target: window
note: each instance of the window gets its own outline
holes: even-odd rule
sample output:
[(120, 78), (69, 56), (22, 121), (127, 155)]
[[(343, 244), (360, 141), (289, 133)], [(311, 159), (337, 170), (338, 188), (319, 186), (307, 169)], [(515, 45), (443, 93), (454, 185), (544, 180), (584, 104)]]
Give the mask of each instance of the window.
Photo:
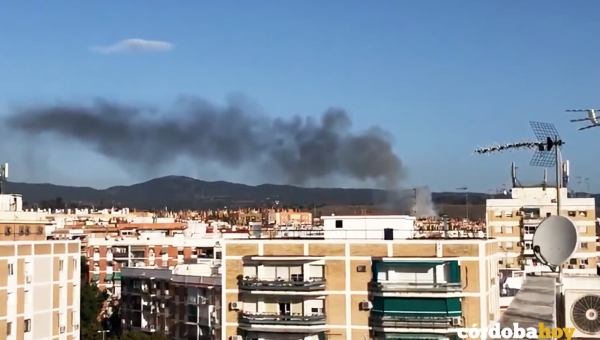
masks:
[(588, 265), (589, 263), (587, 258), (583, 258), (581, 259), (580, 260), (580, 264), (583, 265)]
[(508, 234), (512, 234), (513, 232), (513, 227), (509, 226), (506, 226), (505, 229), (505, 233)]
[(8, 265), (8, 275), (10, 276), (14, 275), (14, 264), (10, 263)]
[(6, 335), (9, 336), (12, 334), (12, 322), (7, 322), (7, 330)]
[(72, 262), (74, 271), (78, 271), (77, 264), (77, 259), (74, 258), (73, 260), (72, 258)]
[(577, 263), (577, 259), (576, 258), (572, 258), (569, 260), (569, 264), (574, 265), (578, 264)]
[(335, 228), (343, 228), (343, 220), (336, 220), (335, 223)]
[(587, 233), (587, 226), (579, 226), (579, 228), (578, 228), (580, 233)]
[(583, 249), (588, 249), (588, 245), (587, 242), (583, 242), (580, 244), (580, 248)]
[(500, 217), (502, 216), (502, 212), (500, 211), (494, 211), (494, 217)]
[(509, 211), (505, 212), (505, 217), (512, 217), (513, 215), (512, 211)]
[(64, 271), (64, 260), (59, 260), (59, 271), (62, 271), (60, 272)]
[(574, 211), (568, 211), (568, 216), (570, 217), (574, 217), (576, 216), (576, 212)]
[(511, 242), (505, 242), (505, 249), (512, 249), (513, 247), (513, 243)]
[(553, 214), (551, 212), (547, 212), (546, 215), (546, 217), (549, 217)]
[(494, 227), (494, 233), (497, 234), (501, 234), (502, 232), (502, 227), (498, 226)]
[(581, 217), (587, 217), (587, 211), (579, 211), (578, 215)]
[(24, 332), (31, 332), (31, 319), (27, 319), (25, 320), (24, 321)]

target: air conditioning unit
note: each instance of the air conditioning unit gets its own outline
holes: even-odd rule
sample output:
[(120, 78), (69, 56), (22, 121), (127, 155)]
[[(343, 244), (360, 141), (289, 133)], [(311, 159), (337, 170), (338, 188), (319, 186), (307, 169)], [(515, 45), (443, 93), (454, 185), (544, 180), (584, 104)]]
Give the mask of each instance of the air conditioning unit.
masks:
[(32, 275), (26, 275), (25, 278), (26, 283), (31, 283), (32, 281)]
[(463, 322), (463, 319), (460, 317), (453, 317), (452, 320), (452, 326), (462, 326)]
[(371, 302), (369, 301), (362, 301), (359, 306), (361, 310), (365, 311), (370, 310), (371, 310), (373, 306)]
[(233, 335), (235, 336), (231, 336), (230, 339), (231, 340), (243, 340), (243, 337), (239, 335)]
[(59, 333), (65, 333), (66, 327), (64, 326), (60, 326), (59, 329)]
[(241, 310), (242, 306), (242, 303), (238, 301), (235, 301), (230, 303), (230, 309), (233, 311), (237, 311)]
[(579, 266), (580, 269), (585, 269), (586, 267), (586, 265), (582, 264), (580, 265)]
[[(574, 328), (575, 332), (572, 334), (572, 338), (585, 339), (583, 338), (596, 339), (600, 336), (600, 317), (598, 317), (598, 307), (600, 304), (600, 287), (596, 286), (596, 288), (582, 290), (576, 289), (566, 289), (564, 294), (565, 318), (565, 327), (570, 328)], [(575, 284), (572, 286), (579, 286)]]

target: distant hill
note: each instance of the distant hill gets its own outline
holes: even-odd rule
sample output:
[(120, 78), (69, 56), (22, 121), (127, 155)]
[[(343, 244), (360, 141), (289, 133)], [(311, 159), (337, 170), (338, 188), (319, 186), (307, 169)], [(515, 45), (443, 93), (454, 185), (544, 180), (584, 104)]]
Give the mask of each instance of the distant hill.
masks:
[[(308, 188), (285, 185), (266, 184), (253, 186), (222, 181), (211, 182), (180, 176), (167, 176), (128, 186), (117, 186), (102, 190), (86, 187), (78, 187), (43, 184), (7, 182), (7, 192), (22, 194), (25, 202), (31, 205), (45, 201), (53, 200), (59, 197), (65, 202), (79, 202), (85, 205), (117, 205), (133, 207), (140, 209), (158, 209), (166, 207), (173, 209), (199, 208), (272, 205), (277, 201), (284, 206), (317, 206), (332, 205), (343, 206), (347, 205), (368, 206), (381, 203), (386, 195), (386, 191), (371, 189)], [(464, 205), (466, 197), (465, 192), (441, 192), (432, 194), (435, 205)], [(490, 195), (479, 193), (469, 193), (469, 205), (483, 205)]]

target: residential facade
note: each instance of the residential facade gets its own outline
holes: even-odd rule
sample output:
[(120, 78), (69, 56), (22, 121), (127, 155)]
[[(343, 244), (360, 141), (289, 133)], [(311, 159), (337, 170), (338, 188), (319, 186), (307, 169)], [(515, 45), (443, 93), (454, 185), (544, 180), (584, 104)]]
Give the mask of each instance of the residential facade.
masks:
[(365, 339), (388, 339), (391, 334), (397, 338), (427, 334), (428, 339), (457, 339), (457, 330), (468, 325), (488, 325), (499, 316), (499, 289), (497, 281), (499, 251), (497, 240), (490, 239), (413, 239), (414, 217), (404, 216), (329, 216), (323, 219), (323, 231), (290, 238), (269, 236), (246, 239), (224, 239), (222, 285), (224, 290), (222, 307), (223, 333), (221, 339), (237, 340), (314, 339), (344, 340)]
[(80, 274), (80, 241), (0, 241), (0, 338), (8, 340), (79, 340)]
[[(89, 272), (90, 281), (98, 285), (101, 290), (105, 290), (116, 299), (120, 296), (121, 288), (121, 269), (127, 267), (144, 267), (148, 266), (167, 267), (185, 263), (184, 259), (206, 258), (211, 259), (220, 254), (219, 247), (219, 241), (223, 237), (218, 233), (191, 233), (195, 229), (191, 228), (179, 234), (170, 235), (153, 231), (145, 231), (139, 230), (131, 234), (126, 234), (116, 237), (88, 238), (87, 256), (89, 263)], [(202, 226), (203, 230), (206, 231), (206, 226)]]
[(159, 332), (169, 335), (174, 340), (206, 340), (221, 339), (220, 315), (221, 303), (221, 285), (220, 260), (214, 259), (197, 259), (193, 264), (191, 260), (185, 261), (190, 263), (178, 265), (171, 268), (134, 267), (124, 268), (121, 273), (123, 282), (121, 304), (121, 315), (124, 328), (128, 330), (140, 331), (148, 333)]
[[(532, 246), (533, 235), (538, 225), (547, 217), (557, 215), (556, 188), (537, 186), (535, 187), (513, 187), (511, 194), (505, 198), (493, 199), (488, 199), (486, 203), (486, 220), (489, 236), (499, 240), (502, 254), (499, 263), (501, 269), (523, 270), (528, 273), (532, 272), (549, 271), (549, 267), (540, 265), (534, 256)], [(570, 218), (578, 229), (580, 241), (579, 249), (564, 267), (564, 274), (569, 275), (596, 275), (597, 270), (596, 227), (595, 198), (578, 198), (568, 197), (568, 188), (560, 188), (561, 215)]]

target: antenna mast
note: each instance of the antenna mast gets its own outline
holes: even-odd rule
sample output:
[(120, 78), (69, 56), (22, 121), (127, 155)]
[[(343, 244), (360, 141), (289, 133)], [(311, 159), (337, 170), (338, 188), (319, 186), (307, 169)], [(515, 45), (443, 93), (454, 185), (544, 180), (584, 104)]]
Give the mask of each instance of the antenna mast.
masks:
[(8, 163), (3, 164), (5, 165), (0, 166), (0, 194), (5, 194), (5, 189), (6, 179), (8, 178), (9, 170)]
[(562, 184), (562, 176), (561, 172), (562, 168), (560, 151), (560, 147), (565, 144), (560, 137), (556, 127), (552, 124), (532, 121), (530, 124), (538, 141), (530, 142), (521, 142), (511, 143), (503, 145), (476, 149), (474, 153), (481, 154), (491, 154), (496, 152), (509, 151), (515, 149), (532, 149), (536, 150), (531, 160), (530, 165), (548, 168), (554, 166), (556, 173), (556, 192), (557, 216), (561, 215), (561, 198), (560, 191)]

